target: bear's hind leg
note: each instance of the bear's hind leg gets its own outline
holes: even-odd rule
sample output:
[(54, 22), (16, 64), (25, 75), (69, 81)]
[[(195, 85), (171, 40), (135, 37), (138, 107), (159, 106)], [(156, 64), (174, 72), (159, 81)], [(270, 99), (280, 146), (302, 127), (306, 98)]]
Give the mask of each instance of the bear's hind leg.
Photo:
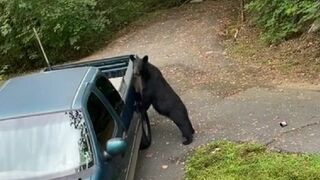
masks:
[(188, 144), (192, 143), (193, 139), (194, 130), (190, 121), (187, 114), (185, 112), (181, 111), (175, 112), (170, 113), (169, 117), (177, 126), (180, 130), (182, 134), (182, 136), (186, 139), (183, 142), (184, 145), (188, 145)]

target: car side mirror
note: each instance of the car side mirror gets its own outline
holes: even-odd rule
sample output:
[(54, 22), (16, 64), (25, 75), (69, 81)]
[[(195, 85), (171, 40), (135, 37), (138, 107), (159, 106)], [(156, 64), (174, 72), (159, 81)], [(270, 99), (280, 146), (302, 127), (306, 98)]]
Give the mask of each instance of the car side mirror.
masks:
[(113, 138), (109, 140), (108, 140), (106, 144), (106, 157), (105, 155), (106, 160), (108, 160), (115, 156), (125, 153), (126, 149), (127, 151), (127, 146), (128, 146), (126, 141), (121, 138)]

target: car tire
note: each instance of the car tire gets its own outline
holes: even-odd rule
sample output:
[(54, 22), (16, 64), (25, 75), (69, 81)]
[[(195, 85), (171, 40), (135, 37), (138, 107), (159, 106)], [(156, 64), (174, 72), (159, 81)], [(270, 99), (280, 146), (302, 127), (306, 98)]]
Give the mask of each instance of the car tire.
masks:
[(142, 136), (140, 145), (140, 149), (142, 150), (148, 148), (151, 144), (152, 139), (151, 134), (151, 130), (149, 118), (147, 112), (145, 112), (145, 116), (144, 117), (141, 113), (142, 132)]

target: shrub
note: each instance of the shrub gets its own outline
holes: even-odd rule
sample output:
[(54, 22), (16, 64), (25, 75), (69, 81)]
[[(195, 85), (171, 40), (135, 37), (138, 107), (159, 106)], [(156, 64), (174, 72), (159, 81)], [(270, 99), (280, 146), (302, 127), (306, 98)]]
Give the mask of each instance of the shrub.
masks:
[(0, 66), (9, 65), (11, 70), (24, 70), (38, 67), (44, 64), (36, 41), (32, 29), (34, 26), (36, 28), (47, 52), (53, 64), (59, 62), (77, 51), (81, 50), (82, 46), (81, 42), (94, 36), (98, 36), (104, 29), (106, 20), (102, 12), (95, 9), (97, 3), (96, 0), (58, 0), (52, 1), (36, 0), (0, 0), (0, 9), (2, 13), (0, 16)]
[(180, 4), (185, 0), (99, 0), (98, 5), (99, 9), (106, 12), (106, 14), (108, 21), (107, 29), (110, 31), (117, 30), (122, 27), (126, 25), (137, 17), (141, 16), (148, 12), (163, 8), (167, 8), (175, 6)]
[(320, 4), (318, 0), (260, 0), (252, 0), (246, 7), (249, 11), (251, 15), (252, 19), (264, 32), (263, 39), (270, 43), (276, 43), (280, 41), (291, 37), (305, 31), (309, 24), (310, 24), (316, 19), (320, 17)]

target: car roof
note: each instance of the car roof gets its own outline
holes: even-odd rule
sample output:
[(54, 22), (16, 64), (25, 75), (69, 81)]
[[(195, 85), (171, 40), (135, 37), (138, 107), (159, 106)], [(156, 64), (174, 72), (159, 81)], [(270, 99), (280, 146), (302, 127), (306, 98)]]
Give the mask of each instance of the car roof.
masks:
[(0, 89), (0, 120), (3, 119), (13, 118), (17, 117), (55, 112), (69, 110), (74, 108), (72, 106), (78, 93), (79, 89), (86, 81), (86, 77), (90, 70), (94, 71), (97, 68), (91, 67), (81, 67), (79, 68), (74, 68), (59, 70), (36, 73), (11, 79), (4, 84)]

